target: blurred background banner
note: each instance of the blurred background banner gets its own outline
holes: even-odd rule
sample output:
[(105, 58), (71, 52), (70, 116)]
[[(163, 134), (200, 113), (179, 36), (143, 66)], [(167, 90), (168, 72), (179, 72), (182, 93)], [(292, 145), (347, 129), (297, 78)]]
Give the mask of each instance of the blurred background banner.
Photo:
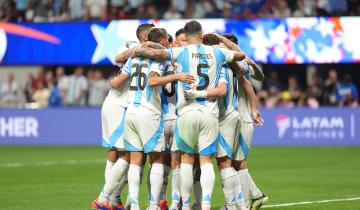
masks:
[[(308, 18), (281, 18), (240, 20), (204, 19), (200, 21), (204, 28), (204, 32), (235, 33), (239, 39), (240, 46), (249, 56), (262, 63), (286, 64), (295, 63), (299, 64), (316, 63), (360, 63), (360, 43), (358, 39), (360, 35), (360, 17), (310, 17)], [(115, 55), (123, 50), (126, 41), (136, 40), (135, 30), (138, 25), (144, 22), (154, 22), (156, 26), (166, 28), (170, 34), (174, 35), (176, 30), (184, 26), (186, 19), (176, 20), (116, 20), (108, 22), (90, 22), (44, 23), (0, 23), (0, 60), (2, 64), (11, 65), (73, 65), (111, 64)]]
[[(360, 145), (359, 131), (360, 115), (359, 109), (345, 108), (341, 109), (333, 108), (328, 108), (310, 109), (301, 108), (297, 109), (261, 109), (266, 125), (262, 128), (255, 128), (254, 137), (253, 141), (255, 145), (319, 145), (324, 146), (337, 145), (341, 146), (350, 145)], [(83, 108), (81, 109), (73, 108), (67, 109), (50, 109), (32, 110), (0, 109), (0, 145), (97, 145), (101, 144), (101, 140), (100, 109)]]

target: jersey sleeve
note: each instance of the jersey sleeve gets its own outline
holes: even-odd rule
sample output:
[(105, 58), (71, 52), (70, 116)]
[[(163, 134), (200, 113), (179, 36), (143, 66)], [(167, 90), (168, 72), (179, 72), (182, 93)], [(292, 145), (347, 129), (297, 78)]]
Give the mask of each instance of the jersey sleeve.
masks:
[(249, 79), (250, 81), (251, 73), (250, 68), (247, 62), (243, 61), (238, 61), (237, 63), (241, 68), (245, 69), (244, 75), (248, 81)]
[(228, 83), (229, 81), (228, 82), (229, 78), (229, 72), (230, 70), (228, 66), (226, 64), (226, 66), (224, 65), (221, 69), (219, 77), (219, 83)]
[(229, 63), (233, 61), (234, 55), (234, 51), (222, 48), (219, 48), (220, 52), (222, 53), (223, 63)]
[(184, 48), (182, 47), (173, 47), (175, 48), (171, 48), (167, 49), (168, 54), (170, 59), (170, 61), (175, 62), (179, 54), (182, 52)]
[(165, 63), (159, 63), (155, 62), (151, 64), (149, 72), (152, 73), (150, 72), (154, 72), (161, 76), (165, 74), (164, 73), (166, 69), (165, 69), (167, 64)]
[(127, 75), (131, 75), (131, 67), (133, 60), (134, 59), (128, 59), (124, 66), (123, 67), (121, 72), (127, 74)]

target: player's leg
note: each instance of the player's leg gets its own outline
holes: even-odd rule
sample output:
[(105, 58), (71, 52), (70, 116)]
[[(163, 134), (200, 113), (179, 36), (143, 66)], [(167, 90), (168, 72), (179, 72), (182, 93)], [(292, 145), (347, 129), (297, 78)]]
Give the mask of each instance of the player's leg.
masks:
[(150, 175), (150, 180), (149, 178), (150, 184), (150, 189), (149, 206), (148, 210), (157, 210), (159, 204), (161, 192), (163, 186), (164, 172), (164, 157), (165, 153), (163, 152), (151, 152), (150, 154), (149, 152), (151, 166)]
[(199, 131), (199, 125), (202, 113), (197, 111), (188, 111), (178, 117), (175, 130), (175, 136), (176, 144), (179, 149), (182, 153), (181, 155), (180, 174), (180, 179), (181, 185), (180, 187), (182, 203), (182, 209), (186, 210), (190, 209), (190, 199), (191, 191), (193, 184), (193, 173), (194, 155), (196, 151), (198, 141)]
[(219, 144), (217, 152), (217, 161), (222, 181), (222, 185), (226, 203), (225, 202), (226, 209), (236, 209), (237, 207), (240, 209), (245, 209), (245, 204), (243, 198), (243, 194), (238, 176), (236, 171), (232, 165), (232, 159), (234, 155), (234, 151), (236, 151), (237, 143), (238, 138), (237, 138), (240, 128), (240, 121), (237, 115), (232, 116), (230, 115), (219, 123)]
[(268, 201), (268, 197), (264, 195), (254, 182), (248, 170), (246, 161), (249, 151), (251, 144), (252, 137), (253, 131), (253, 123), (241, 122), (241, 127), (239, 137), (239, 144), (237, 153), (236, 157), (233, 162), (234, 167), (238, 174), (244, 194), (245, 203), (249, 208), (250, 204), (252, 206), (251, 202), (251, 198), (256, 201), (255, 209), (259, 208), (262, 205)]
[(139, 204), (139, 199), (140, 179), (140, 175), (143, 162), (143, 158), (144, 154), (141, 150), (137, 152), (133, 151), (134, 152), (130, 152), (130, 164), (128, 172), (128, 179), (129, 191), (128, 193), (130, 200), (131, 209), (134, 210), (140, 209)]
[(193, 171), (194, 175), (194, 184), (193, 188), (194, 198), (195, 200), (191, 208), (193, 209), (191, 210), (196, 210), (201, 209), (202, 191), (200, 180), (201, 174), (201, 170), (199, 160), (199, 155), (197, 154), (195, 154), (195, 158)]
[(172, 201), (170, 209), (172, 210), (176, 210), (179, 208), (180, 200), (180, 176), (180, 166), (181, 162), (180, 159), (181, 155), (180, 152), (176, 151), (178, 152), (172, 152), (171, 157), (171, 183), (172, 181), (171, 188), (171, 197)]
[(217, 150), (218, 142), (218, 136), (219, 130), (218, 119), (214, 117), (204, 114), (200, 115), (199, 129), (200, 127), (198, 143), (199, 157), (201, 172), (200, 182), (202, 189), (202, 203), (201, 208), (204, 210), (210, 210), (211, 206), (211, 198), (214, 186), (215, 180), (215, 175), (213, 165), (213, 157)]

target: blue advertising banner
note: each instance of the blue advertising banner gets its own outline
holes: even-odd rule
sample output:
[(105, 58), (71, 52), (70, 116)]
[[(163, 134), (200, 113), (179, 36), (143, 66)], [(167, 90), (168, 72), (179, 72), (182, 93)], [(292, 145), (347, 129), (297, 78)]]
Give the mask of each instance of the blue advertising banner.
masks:
[[(253, 139), (253, 145), (293, 145), (344, 146), (360, 146), (360, 109), (354, 109), (322, 108), (320, 109), (266, 109), (261, 111), (265, 122), (264, 128), (255, 128)], [(0, 109), (0, 145), (101, 145), (101, 130), (100, 109), (55, 109), (33, 110), (15, 110)]]
[[(360, 17), (313, 17), (309, 18), (292, 18), (236, 20), (212, 19), (200, 19), (204, 32), (233, 33), (238, 37), (240, 46), (247, 54), (258, 62), (279, 64), (290, 63), (360, 63), (360, 43), (358, 39), (360, 35)], [(177, 30), (183, 27), (188, 20), (121, 20), (108, 22), (79, 22), (57, 23), (23, 23), (19, 24), (0, 22), (0, 63), (8, 65), (44, 65), (48, 64), (61, 65), (72, 65), (113, 64), (115, 55), (123, 50), (126, 42), (130, 40), (137, 40), (135, 32), (138, 25), (145, 22), (152, 22), (158, 27), (164, 27), (173, 37)]]

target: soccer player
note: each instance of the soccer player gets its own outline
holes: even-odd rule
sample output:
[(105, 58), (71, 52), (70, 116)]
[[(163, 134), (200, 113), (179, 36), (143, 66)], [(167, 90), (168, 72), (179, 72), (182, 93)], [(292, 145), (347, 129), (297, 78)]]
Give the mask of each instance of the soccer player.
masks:
[[(245, 76), (238, 77), (238, 109), (240, 113), (240, 149), (234, 154), (235, 156), (232, 163), (239, 176), (243, 192), (246, 205), (249, 207), (251, 202), (251, 209), (254, 210), (258, 209), (268, 201), (268, 197), (260, 191), (254, 182), (247, 168), (246, 160), (251, 144), (253, 129), (253, 123), (258, 126), (262, 126), (263, 120), (257, 108), (257, 101), (256, 96), (250, 82), (249, 83), (250, 77), (260, 81), (264, 80), (264, 75), (260, 66), (257, 65), (254, 61), (249, 58), (245, 58), (246, 62), (240, 62), (239, 65), (242, 70), (246, 72)], [(229, 49), (240, 50), (237, 45), (237, 38), (232, 34), (228, 34), (223, 36), (216, 35)], [(253, 200), (250, 200), (251, 196)]]
[(189, 44), (187, 47), (174, 48), (167, 50), (161, 50), (142, 48), (137, 48), (134, 53), (145, 57), (176, 61), (182, 66), (181, 71), (194, 75), (196, 79), (196, 83), (190, 87), (184, 83), (179, 84), (177, 93), (178, 97), (178, 101), (177, 105), (178, 115), (177, 124), (175, 130), (175, 136), (177, 145), (182, 152), (181, 157), (180, 175), (181, 179), (181, 196), (184, 210), (190, 209), (190, 194), (193, 183), (193, 176), (192, 172), (194, 161), (194, 153), (200, 153), (201, 176), (200, 180), (203, 192), (202, 205), (202, 209), (210, 209), (211, 197), (215, 179), (212, 161), (217, 147), (218, 125), (218, 108), (216, 98), (223, 97), (226, 93), (226, 81), (223, 74), (221, 78), (220, 70), (221, 66), (227, 62), (238, 61), (244, 59), (245, 54), (228, 50), (215, 48), (203, 45), (202, 42), (203, 36), (201, 23), (195, 21), (191, 21), (186, 24), (184, 28), (187, 40)]
[[(96, 209), (99, 208), (117, 208), (121, 209), (122, 207), (120, 196), (122, 190), (125, 186), (127, 181), (127, 176), (124, 175), (127, 171), (129, 163), (129, 154), (125, 151), (123, 138), (124, 122), (124, 117), (128, 103), (127, 102), (129, 86), (129, 83), (126, 83), (122, 86), (116, 87), (112, 87), (103, 103), (101, 115), (102, 121), (102, 128), (103, 140), (102, 145), (108, 149), (108, 158), (105, 170), (105, 185), (102, 192), (97, 200), (93, 203), (92, 208)], [(147, 35), (154, 26), (153, 24), (142, 24), (137, 29), (136, 33), (140, 43), (145, 43), (147, 40)], [(120, 66), (129, 56), (123, 60), (115, 59)], [(116, 77), (112, 82), (116, 81), (118, 78)], [(109, 200), (110, 206), (107, 203)], [(121, 69), (119, 73), (121, 73)]]
[[(161, 101), (161, 97), (162, 85), (178, 80), (190, 84), (193, 80), (193, 76), (183, 73), (170, 75), (162, 77), (167, 63), (158, 63), (153, 60), (140, 57), (136, 57), (128, 60), (124, 67), (122, 72), (119, 77), (118, 86), (130, 79), (130, 83), (129, 103), (125, 119), (124, 136), (124, 142), (126, 150), (130, 151), (130, 164), (128, 172), (129, 195), (131, 202), (131, 209), (140, 209), (138, 200), (140, 183), (140, 172), (143, 165), (143, 160), (144, 154), (149, 154), (151, 166), (150, 175), (150, 187), (149, 208), (150, 210), (158, 208), (160, 194), (163, 182), (164, 169), (163, 160), (163, 152), (165, 148), (165, 144), (163, 130), (163, 125)], [(153, 28), (148, 35), (148, 40), (162, 44), (165, 47), (169, 47), (168, 36), (165, 29), (157, 28)]]

